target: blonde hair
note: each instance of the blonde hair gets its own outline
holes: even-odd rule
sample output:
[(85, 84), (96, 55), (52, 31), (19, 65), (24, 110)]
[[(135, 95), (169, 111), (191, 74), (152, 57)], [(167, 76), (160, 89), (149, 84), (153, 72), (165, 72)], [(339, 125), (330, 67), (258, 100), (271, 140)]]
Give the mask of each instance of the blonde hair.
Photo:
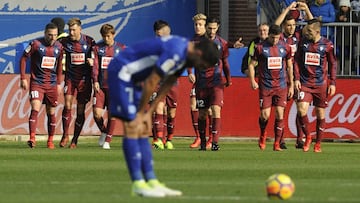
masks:
[(74, 25), (76, 25), (81, 26), (81, 22), (79, 18), (75, 17), (70, 19), (69, 18), (67, 25), (68, 23), (69, 28), (70, 27)]
[(200, 13), (196, 14), (194, 17), (193, 15), (193, 19), (192, 17), (193, 21), (203, 20), (206, 21), (207, 19), (206, 15), (202, 14), (203, 13)]

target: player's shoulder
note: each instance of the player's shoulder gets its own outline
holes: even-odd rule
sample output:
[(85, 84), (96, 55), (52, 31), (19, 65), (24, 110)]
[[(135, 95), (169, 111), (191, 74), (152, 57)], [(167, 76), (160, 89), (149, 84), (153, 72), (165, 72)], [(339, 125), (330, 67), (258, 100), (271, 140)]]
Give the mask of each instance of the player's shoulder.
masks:
[(95, 45), (96, 44), (94, 38), (86, 34), (81, 33), (81, 37), (86, 41), (91, 43)]
[(126, 47), (126, 45), (120, 42), (116, 41), (115, 44), (115, 46), (121, 48), (121, 49), (125, 49)]

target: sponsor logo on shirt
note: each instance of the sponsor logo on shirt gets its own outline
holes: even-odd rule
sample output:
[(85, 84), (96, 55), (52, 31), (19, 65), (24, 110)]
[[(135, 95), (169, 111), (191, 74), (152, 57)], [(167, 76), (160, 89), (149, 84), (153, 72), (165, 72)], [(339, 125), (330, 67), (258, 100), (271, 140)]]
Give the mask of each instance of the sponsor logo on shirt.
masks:
[(44, 56), (43, 58), (42, 56), (41, 68), (52, 69), (54, 69), (56, 63), (56, 59), (57, 58), (53, 57)]
[(85, 64), (85, 53), (71, 53), (71, 64), (76, 65), (80, 65)]
[(282, 58), (280, 57), (269, 57), (268, 60), (268, 69), (281, 69), (282, 67)]
[(107, 69), (110, 62), (113, 58), (111, 57), (102, 57), (101, 62), (101, 69)]
[(308, 65), (319, 66), (320, 64), (320, 54), (316, 53), (306, 52), (305, 55), (305, 64)]

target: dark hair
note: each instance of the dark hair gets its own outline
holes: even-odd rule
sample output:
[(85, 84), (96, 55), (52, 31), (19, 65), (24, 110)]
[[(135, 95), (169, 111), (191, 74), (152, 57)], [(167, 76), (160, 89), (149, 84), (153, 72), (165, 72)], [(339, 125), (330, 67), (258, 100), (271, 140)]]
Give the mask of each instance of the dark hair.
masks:
[(115, 30), (113, 26), (110, 24), (105, 24), (101, 26), (100, 30), (100, 34), (103, 36), (109, 33), (113, 34), (113, 35), (115, 34)]
[(170, 27), (169, 23), (163, 20), (158, 20), (154, 22), (153, 29), (155, 33), (156, 31), (161, 29), (166, 26)]
[(321, 21), (317, 20), (319, 19), (314, 18), (312, 19), (307, 21), (307, 24), (310, 25), (315, 23), (319, 23), (320, 27), (321, 25)]
[(208, 63), (209, 63), (209, 65), (213, 66), (217, 64), (219, 62), (220, 54), (218, 47), (214, 42), (208, 39), (204, 38), (197, 43), (195, 44), (195, 48), (201, 50), (202, 54), (202, 59)]
[(216, 24), (220, 25), (220, 20), (219, 19), (214, 17), (211, 17), (207, 19), (206, 24), (213, 23), (218, 23)]
[(282, 22), (285, 22), (291, 20), (296, 20), (293, 15), (289, 14), (288, 13), (285, 17), (284, 21)]
[(57, 26), (58, 30), (58, 33), (61, 34), (64, 32), (65, 22), (63, 18), (59, 17), (54, 17), (56, 18), (52, 18), (51, 21), (53, 23)]
[(49, 23), (45, 26), (45, 31), (49, 30), (50, 29), (58, 29), (58, 26), (55, 24), (51, 22)]
[(269, 28), (269, 33), (267, 34), (272, 35), (270, 34), (274, 35), (278, 35), (281, 34), (282, 31), (280, 26), (278, 25), (273, 24), (273, 26), (272, 24)]

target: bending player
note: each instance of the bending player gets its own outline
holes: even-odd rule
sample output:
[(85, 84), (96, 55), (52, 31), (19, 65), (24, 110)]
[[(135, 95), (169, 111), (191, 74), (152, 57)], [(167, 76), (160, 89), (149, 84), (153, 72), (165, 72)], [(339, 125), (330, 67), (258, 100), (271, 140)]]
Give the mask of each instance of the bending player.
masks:
[(107, 126), (106, 128), (104, 124), (103, 113), (105, 107), (109, 108), (108, 81), (107, 83), (108, 74), (107, 69), (109, 64), (111, 60), (121, 52), (126, 46), (114, 40), (115, 34), (115, 30), (113, 26), (109, 24), (105, 24), (101, 26), (100, 33), (103, 40), (97, 44), (93, 48), (94, 58), (92, 75), (94, 92), (93, 99), (93, 113), (94, 119), (101, 132), (101, 134), (98, 143), (104, 149), (110, 149), (110, 144), (114, 130), (115, 126), (115, 119), (108, 113)]
[[(20, 60), (21, 79), (20, 83), (20, 87), (25, 90), (29, 90), (30, 95), (31, 111), (29, 119), (29, 130), (30, 138), (28, 142), (29, 147), (33, 148), (36, 146), (36, 142), (35, 138), (38, 116), (39, 111), (43, 102), (46, 106), (46, 111), (48, 119), (48, 134), (47, 147), (50, 149), (54, 149), (53, 138), (55, 131), (56, 124), (55, 109), (58, 103), (58, 96), (61, 92), (62, 72), (62, 66), (63, 48), (61, 44), (56, 40), (58, 35), (58, 27), (53, 23), (48, 23), (45, 28), (44, 37), (32, 41), (25, 50)], [(29, 57), (31, 61), (30, 78), (30, 88), (25, 77), (26, 62)]]
[[(158, 103), (165, 95), (172, 86), (185, 67), (194, 66), (198, 68), (204, 68), (215, 65), (219, 59), (219, 53), (215, 44), (207, 40), (195, 44), (177, 36), (168, 36), (160, 38), (158, 37), (149, 40), (137, 43), (132, 46), (127, 48), (111, 61), (108, 68), (109, 78), (110, 111), (112, 116), (116, 117), (122, 120), (124, 129), (123, 148), (124, 155), (133, 184), (132, 189), (132, 193), (142, 196), (151, 197), (177, 196), (182, 194), (181, 191), (173, 190), (166, 187), (158, 181), (154, 173), (151, 147), (148, 138), (151, 133), (151, 121), (152, 115)], [(158, 92), (158, 95), (148, 108), (148, 100), (162, 78), (163, 82)]]

